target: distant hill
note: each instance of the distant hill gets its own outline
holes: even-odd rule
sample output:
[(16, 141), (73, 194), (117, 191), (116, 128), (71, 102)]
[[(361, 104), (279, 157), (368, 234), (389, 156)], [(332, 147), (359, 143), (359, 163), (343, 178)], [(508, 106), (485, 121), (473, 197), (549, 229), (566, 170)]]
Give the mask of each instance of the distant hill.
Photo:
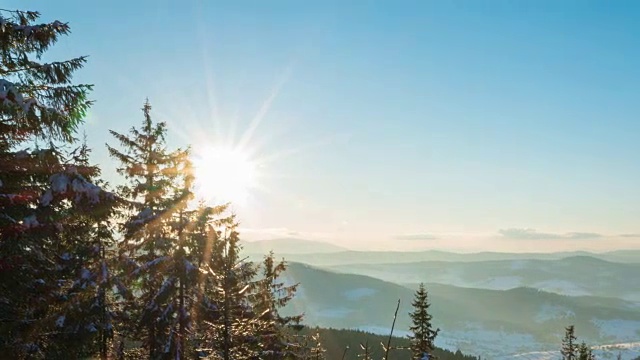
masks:
[(635, 263), (640, 263), (640, 250), (616, 250), (602, 254), (602, 258), (607, 260), (616, 262)]
[[(436, 344), (447, 349), (460, 349), (467, 354), (493, 357), (538, 350), (556, 350), (565, 326), (572, 324), (576, 326), (579, 337), (593, 344), (636, 341), (640, 338), (640, 309), (633, 303), (611, 298), (585, 296), (581, 297), (569, 297), (527, 288), (517, 288), (505, 291), (462, 288), (438, 284), (428, 284), (435, 324), (443, 330)], [(305, 312), (307, 324), (325, 327), (359, 329), (383, 334), (388, 332), (397, 300), (401, 298), (402, 306), (397, 323), (398, 335), (406, 334), (409, 324), (408, 314), (413, 293), (413, 289), (370, 277), (322, 270), (308, 265), (292, 263), (286, 277), (287, 281), (301, 283), (299, 292), (288, 310), (292, 312)]]
[[(511, 253), (491, 252), (469, 253), (456, 253), (432, 250), (426, 251), (403, 252), (389, 251), (352, 251), (341, 249), (344, 251), (319, 251), (315, 253), (311, 250), (299, 251), (287, 251), (288, 247), (283, 246), (278, 254), (290, 261), (310, 264), (316, 266), (333, 266), (351, 264), (388, 264), (409, 263), (426, 261), (468, 262), (511, 260), (557, 260), (569, 257), (582, 256), (588, 256), (607, 261), (627, 263), (640, 263), (640, 251), (634, 250), (624, 250), (605, 253), (593, 253), (581, 251), (571, 252), (543, 253)], [(336, 250), (342, 248), (324, 243)], [(305, 248), (311, 249), (312, 245)]]
[(590, 295), (621, 298), (626, 300), (640, 302), (640, 264), (620, 263), (610, 262), (590, 256), (574, 256), (558, 260), (537, 260), (533, 259), (517, 260), (502, 260), (467, 262), (441, 261), (425, 261), (409, 263), (387, 264), (352, 264), (329, 267), (340, 272), (365, 275), (396, 283), (405, 284), (424, 282), (485, 289), (504, 290), (520, 287), (529, 287), (565, 295)]
[(283, 254), (287, 254), (287, 258), (292, 255), (317, 254), (327, 254), (341, 252), (343, 252), (347, 249), (325, 242), (308, 240), (293, 238), (282, 238), (277, 239), (254, 241), (246, 241), (242, 243), (244, 253), (248, 255), (257, 255), (261, 257), (271, 251), (273, 251), (280, 258)]

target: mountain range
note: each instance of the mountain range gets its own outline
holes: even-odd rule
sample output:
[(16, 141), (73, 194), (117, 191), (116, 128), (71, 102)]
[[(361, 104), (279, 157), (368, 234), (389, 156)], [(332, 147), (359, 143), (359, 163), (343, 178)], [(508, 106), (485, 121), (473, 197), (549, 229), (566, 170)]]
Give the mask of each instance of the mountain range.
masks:
[(265, 252), (272, 251), (279, 257), (284, 257), (290, 261), (305, 263), (318, 266), (329, 266), (351, 264), (407, 263), (425, 261), (443, 261), (466, 262), (510, 260), (557, 260), (569, 257), (588, 256), (607, 261), (626, 263), (640, 263), (640, 250), (618, 250), (600, 253), (581, 251), (542, 253), (477, 252), (473, 253), (457, 253), (437, 250), (415, 251), (354, 251), (341, 246), (322, 241), (316, 241), (293, 238), (282, 238), (270, 240), (250, 241), (243, 242), (244, 253), (250, 256), (263, 256)]
[(300, 283), (299, 291), (286, 311), (290, 313), (305, 313), (305, 324), (333, 328), (355, 329), (388, 335), (398, 299), (401, 303), (395, 334), (401, 336), (408, 335), (410, 303), (419, 282), (426, 282), (435, 326), (442, 329), (436, 340), (437, 346), (488, 359), (527, 359), (542, 360), (556, 358), (565, 326), (575, 325), (578, 338), (596, 347), (598, 358), (614, 358), (620, 350), (623, 360), (634, 359), (640, 355), (640, 250), (620, 250), (602, 253), (579, 251), (551, 253), (504, 253), (500, 252), (456, 253), (435, 250), (423, 251), (355, 251), (323, 242), (287, 238), (244, 243), (244, 251), (251, 260), (259, 260), (272, 249), (277, 258), (284, 258), (291, 264), (284, 278), (287, 283)]
[[(535, 351), (552, 351), (558, 348), (565, 325), (574, 324), (579, 337), (593, 344), (609, 344), (638, 341), (640, 328), (640, 308), (637, 303), (608, 297), (584, 296), (566, 296), (524, 287), (507, 290), (476, 289), (429, 283), (427, 287), (432, 305), (434, 324), (442, 329), (437, 341), (438, 346), (452, 350), (461, 349), (463, 353), (491, 358)], [(401, 311), (397, 319), (396, 334), (406, 335), (409, 325), (408, 313), (414, 290), (410, 287), (384, 281), (367, 276), (340, 273), (303, 264), (291, 263), (286, 278), (287, 283), (300, 283), (299, 292), (287, 311), (294, 313), (304, 313), (306, 324), (326, 327), (358, 329), (378, 333), (388, 333), (397, 301), (401, 300)]]
[(560, 294), (574, 296), (589, 295), (618, 298), (631, 301), (640, 301), (640, 263), (618, 263), (607, 261), (594, 257), (581, 255), (555, 260), (539, 260), (535, 259), (517, 260), (502, 260), (467, 262), (427, 261), (390, 264), (349, 264), (329, 267), (339, 272), (365, 275), (396, 283), (405, 284), (424, 282), (453, 285), (460, 287), (500, 290), (507, 290), (519, 287), (529, 287)]
[(253, 241), (242, 241), (243, 253), (250, 255), (257, 255), (261, 256), (273, 250), (278, 255), (285, 253), (287, 254), (287, 258), (292, 255), (315, 254), (327, 254), (347, 251), (347, 249), (342, 247), (325, 242), (300, 239), (296, 238), (276, 238), (276, 239)]

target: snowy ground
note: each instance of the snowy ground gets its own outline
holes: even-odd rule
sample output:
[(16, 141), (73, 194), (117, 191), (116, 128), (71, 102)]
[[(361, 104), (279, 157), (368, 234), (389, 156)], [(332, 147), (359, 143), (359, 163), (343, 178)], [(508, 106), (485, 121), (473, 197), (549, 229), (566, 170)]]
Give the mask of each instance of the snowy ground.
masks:
[(572, 282), (563, 280), (556, 279), (552, 279), (533, 284), (531, 287), (545, 291), (550, 292), (571, 296), (587, 296), (592, 294), (590, 292), (577, 285)]
[(472, 284), (474, 287), (486, 289), (501, 290), (506, 290), (516, 288), (522, 286), (522, 278), (518, 276), (499, 276), (501, 277), (496, 277), (480, 282)]
[[(605, 345), (593, 347), (594, 353), (597, 359), (616, 359), (619, 353), (622, 360), (633, 360), (640, 356), (640, 342), (635, 342), (633, 343), (624, 343), (608, 345)], [(513, 354), (497, 357), (494, 359), (499, 360), (515, 359), (516, 360), (555, 360), (560, 358), (560, 355), (559, 351), (541, 351), (537, 352), (532, 352)]]
[[(436, 346), (453, 351), (460, 349), (464, 354), (479, 355), (483, 358), (501, 360), (513, 359), (532, 360), (557, 360), (560, 356), (559, 351), (536, 351), (536, 349), (549, 349), (551, 345), (538, 343), (531, 335), (525, 334), (509, 333), (484, 329), (481, 325), (474, 323), (467, 323), (464, 329), (457, 331), (442, 331), (436, 339)], [(617, 355), (621, 354), (623, 360), (632, 360), (640, 356), (640, 342), (623, 342), (592, 347), (598, 359), (616, 359)], [(627, 337), (632, 334), (639, 324), (633, 324), (621, 320), (599, 322), (602, 331), (623, 337)], [(378, 326), (361, 326), (356, 329), (382, 335), (388, 335), (391, 328)], [(408, 331), (396, 329), (393, 334), (400, 337), (409, 335)], [(616, 326), (622, 326), (621, 330), (615, 333)]]
[(569, 318), (575, 316), (575, 313), (571, 310), (561, 306), (544, 304), (536, 316), (534, 320), (538, 323), (542, 323), (550, 320), (559, 319)]
[(344, 292), (344, 296), (349, 300), (353, 301), (362, 299), (363, 298), (372, 296), (376, 294), (377, 290), (369, 288), (357, 288), (352, 290), (346, 291)]
[(516, 353), (531, 350), (531, 345), (536, 343), (535, 338), (529, 334), (517, 333), (509, 333), (501, 331), (487, 330), (482, 325), (473, 323), (468, 323), (464, 329), (453, 331), (442, 331), (436, 339), (436, 345), (454, 351), (459, 349), (464, 353), (475, 355), (482, 355), (483, 358), (487, 357), (491, 358), (503, 354)]
[(600, 335), (605, 338), (611, 338), (616, 340), (614, 341), (627, 341), (637, 339), (640, 331), (640, 321), (635, 321), (619, 319), (607, 320), (592, 319), (591, 322), (595, 324), (600, 330)]

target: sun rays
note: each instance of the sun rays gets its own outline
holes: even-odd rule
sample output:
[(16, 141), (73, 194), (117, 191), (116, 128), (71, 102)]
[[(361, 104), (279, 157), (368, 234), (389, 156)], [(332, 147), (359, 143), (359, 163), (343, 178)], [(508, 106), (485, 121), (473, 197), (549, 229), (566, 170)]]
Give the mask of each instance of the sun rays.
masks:
[[(280, 69), (274, 69), (274, 75), (268, 84), (261, 83), (245, 84), (241, 80), (225, 77), (224, 73), (216, 71), (215, 60), (208, 48), (210, 36), (202, 33), (202, 42), (200, 78), (195, 80), (197, 85), (187, 92), (176, 87), (168, 86), (158, 95), (156, 110), (161, 121), (166, 122), (174, 135), (179, 144), (191, 147), (195, 178), (194, 189), (196, 200), (212, 205), (230, 203), (233, 210), (260, 208), (272, 198), (277, 198), (281, 201), (294, 197), (289, 188), (281, 186), (283, 179), (299, 179), (298, 171), (287, 162), (293, 157), (298, 157), (309, 151), (318, 151), (344, 139), (344, 134), (326, 134), (310, 141), (299, 136), (293, 136), (300, 124), (293, 121), (296, 116), (280, 109), (273, 111), (274, 107), (281, 105), (278, 101), (293, 75), (298, 56), (291, 56)], [(256, 99), (256, 88), (259, 92)]]

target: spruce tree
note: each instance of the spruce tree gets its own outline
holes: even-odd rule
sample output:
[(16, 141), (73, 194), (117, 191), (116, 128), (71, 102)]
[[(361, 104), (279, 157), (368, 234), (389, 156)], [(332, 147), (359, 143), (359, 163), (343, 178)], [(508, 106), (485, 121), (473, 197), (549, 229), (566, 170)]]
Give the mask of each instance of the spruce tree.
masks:
[[(110, 343), (113, 332), (113, 319), (116, 309), (111, 293), (112, 283), (110, 274), (114, 266), (114, 253), (115, 243), (112, 218), (116, 209), (114, 201), (103, 201), (101, 207), (94, 203), (96, 199), (80, 201), (75, 200), (74, 207), (66, 210), (63, 216), (68, 219), (56, 238), (58, 251), (62, 252), (57, 258), (56, 273), (62, 292), (62, 300), (57, 305), (59, 315), (54, 323), (56, 331), (51, 333), (51, 343), (48, 348), (45, 357), (49, 359), (57, 358), (64, 359), (75, 357), (90, 356), (97, 354), (103, 359), (108, 358)], [(71, 159), (75, 167), (85, 174), (85, 180), (91, 181), (83, 184), (76, 179), (69, 185), (76, 191), (87, 185), (91, 191), (100, 190), (91, 183), (106, 185), (99, 178), (100, 172), (98, 168), (89, 164), (88, 156), (90, 151), (85, 142), (72, 154)], [(50, 196), (48, 191), (43, 197)]]
[(302, 315), (284, 316), (280, 314), (280, 310), (290, 302), (295, 294), (298, 284), (286, 285), (281, 278), (287, 267), (287, 263), (283, 260), (276, 263), (274, 253), (270, 252), (264, 259), (261, 265), (262, 278), (257, 285), (255, 303), (256, 313), (260, 314), (261, 318), (265, 323), (263, 331), (259, 334), (260, 346), (259, 359), (289, 359), (296, 358), (297, 347), (291, 332), (301, 330)]
[(434, 341), (439, 332), (439, 328), (434, 330), (431, 322), (432, 316), (429, 312), (430, 304), (428, 300), (428, 292), (422, 282), (415, 294), (412, 304), (414, 310), (409, 314), (412, 321), (410, 329), (413, 334), (409, 336), (410, 342), (410, 349), (412, 353), (412, 359), (419, 360), (426, 358), (433, 359)]
[(74, 286), (79, 277), (91, 277), (92, 256), (71, 256), (81, 249), (86, 249), (91, 243), (109, 235), (100, 234), (94, 222), (107, 220), (114, 197), (89, 181), (98, 175), (98, 169), (75, 157), (64, 148), (75, 143), (74, 135), (91, 103), (87, 98), (91, 85), (73, 85), (72, 74), (84, 65), (86, 58), (80, 57), (64, 61), (42, 62), (43, 55), (61, 37), (71, 32), (69, 26), (59, 21), (36, 23), (40, 15), (36, 12), (0, 10), (0, 288), (0, 352), (16, 358), (72, 358), (96, 352), (96, 338), (101, 329), (106, 330), (106, 323), (94, 317), (77, 317), (68, 319), (77, 323), (73, 328), (64, 326), (65, 313), (86, 313), (91, 306), (80, 300), (97, 293), (95, 283), (86, 283), (84, 287)]
[(578, 350), (578, 360), (591, 360), (595, 359), (592, 349), (584, 342), (583, 342), (579, 345)]
[(186, 282), (194, 278), (195, 266), (185, 258), (184, 243), (186, 225), (188, 221), (185, 212), (192, 195), (190, 189), (191, 175), (188, 151), (180, 149), (169, 152), (165, 146), (166, 123), (154, 123), (151, 117), (151, 104), (147, 101), (142, 108), (144, 117), (140, 129), (133, 127), (127, 136), (111, 130), (112, 135), (118, 140), (123, 150), (107, 145), (109, 152), (121, 165), (117, 171), (127, 179), (127, 184), (119, 188), (120, 195), (128, 200), (128, 212), (123, 215), (122, 230), (124, 237), (120, 249), (120, 260), (123, 265), (122, 284), (120, 294), (128, 300), (128, 314), (136, 325), (129, 329), (129, 336), (142, 341), (150, 359), (158, 359), (183, 354), (189, 316), (184, 299)]
[(220, 219), (227, 207), (226, 205), (208, 206), (201, 202), (195, 209), (186, 214), (190, 220), (186, 230), (185, 245), (189, 250), (188, 258), (192, 260), (188, 263), (194, 266), (198, 271), (190, 272), (193, 276), (190, 284), (191, 288), (187, 293), (193, 294), (188, 299), (190, 303), (191, 313), (190, 336), (188, 344), (193, 353), (204, 356), (205, 352), (202, 349), (205, 343), (205, 336), (209, 327), (205, 321), (213, 319), (218, 312), (214, 310), (216, 305), (208, 300), (207, 295), (211, 294), (204, 291), (213, 282), (208, 279), (215, 237), (218, 232), (216, 230), (225, 219)]
[(74, 132), (82, 122), (84, 116), (91, 103), (86, 97), (93, 86), (84, 84), (78, 85), (72, 84), (72, 78), (75, 71), (83, 67), (86, 61), (85, 56), (63, 61), (47, 62), (41, 61), (42, 57), (49, 48), (57, 42), (60, 37), (70, 33), (69, 25), (58, 20), (48, 23), (35, 23), (40, 17), (39, 12), (0, 10), (0, 115), (2, 120), (0, 124), (0, 151), (6, 152), (28, 142), (35, 140), (73, 142)]
[(577, 339), (575, 335), (575, 330), (573, 324), (565, 328), (565, 334), (562, 341), (561, 355), (563, 360), (577, 360), (577, 355), (578, 347), (576, 343)]
[(245, 261), (240, 256), (239, 235), (234, 217), (224, 218), (224, 226), (214, 231), (211, 237), (211, 254), (205, 267), (209, 273), (203, 285), (203, 300), (199, 314), (199, 319), (204, 320), (207, 325), (203, 339), (204, 348), (212, 349), (210, 357), (214, 359), (231, 360), (252, 359), (259, 355), (259, 340), (257, 336), (266, 327), (265, 323), (255, 311), (251, 298), (256, 286), (257, 269), (253, 263)]

